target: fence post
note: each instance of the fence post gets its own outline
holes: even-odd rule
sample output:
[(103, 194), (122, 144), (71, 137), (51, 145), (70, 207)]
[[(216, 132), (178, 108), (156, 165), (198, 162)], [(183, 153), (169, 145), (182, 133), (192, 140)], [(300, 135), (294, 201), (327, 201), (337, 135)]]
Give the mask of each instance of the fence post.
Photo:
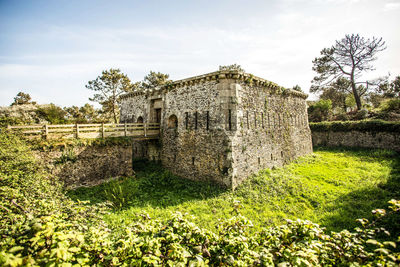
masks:
[(75, 126), (76, 130), (76, 137), (78, 140), (79, 136), (79, 126), (77, 122), (76, 124), (76, 128)]
[(102, 131), (101, 129), (102, 133), (101, 137), (102, 136), (103, 139), (104, 137), (105, 130), (104, 127), (104, 122), (102, 122)]
[(124, 126), (124, 135), (126, 138), (127, 134), (127, 124), (125, 121)]
[(46, 139), (47, 141), (48, 137), (48, 126), (46, 123), (44, 126), (44, 139)]
[(145, 123), (143, 124), (144, 130), (144, 135), (146, 138), (147, 134), (147, 123)]

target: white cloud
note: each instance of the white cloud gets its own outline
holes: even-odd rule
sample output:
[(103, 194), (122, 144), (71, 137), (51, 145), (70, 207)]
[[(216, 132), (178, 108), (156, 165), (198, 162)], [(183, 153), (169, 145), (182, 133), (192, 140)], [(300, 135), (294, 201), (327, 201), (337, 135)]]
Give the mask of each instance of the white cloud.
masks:
[(400, 2), (387, 2), (389, 3), (385, 3), (383, 10), (384, 8), (384, 11), (391, 11), (396, 10), (400, 8)]

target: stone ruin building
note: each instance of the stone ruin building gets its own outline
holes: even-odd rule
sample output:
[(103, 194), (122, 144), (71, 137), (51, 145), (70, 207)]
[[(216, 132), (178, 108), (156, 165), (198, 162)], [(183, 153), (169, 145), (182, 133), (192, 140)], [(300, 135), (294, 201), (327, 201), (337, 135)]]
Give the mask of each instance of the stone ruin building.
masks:
[(174, 174), (194, 180), (213, 181), (229, 188), (234, 188), (250, 175), (262, 169), (281, 166), (298, 157), (312, 152), (312, 144), (306, 105), (307, 94), (281, 87), (276, 84), (250, 74), (238, 71), (219, 71), (176, 81), (162, 87), (151, 90), (129, 93), (123, 96), (121, 102), (121, 122), (160, 122), (160, 136), (156, 139), (134, 139), (133, 150), (133, 158), (159, 161)]

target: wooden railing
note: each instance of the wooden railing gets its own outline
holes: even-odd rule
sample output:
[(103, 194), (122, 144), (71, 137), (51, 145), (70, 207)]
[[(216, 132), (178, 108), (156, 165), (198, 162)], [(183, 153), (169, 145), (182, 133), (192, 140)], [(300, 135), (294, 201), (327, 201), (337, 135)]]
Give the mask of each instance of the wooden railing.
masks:
[(113, 124), (106, 124), (68, 124), (52, 125), (48, 124), (42, 125), (30, 125), (8, 126), (8, 129), (12, 131), (19, 132), (29, 138), (57, 139), (64, 138), (103, 138), (110, 137), (131, 136), (139, 138), (158, 138), (160, 130), (160, 123), (135, 123)]

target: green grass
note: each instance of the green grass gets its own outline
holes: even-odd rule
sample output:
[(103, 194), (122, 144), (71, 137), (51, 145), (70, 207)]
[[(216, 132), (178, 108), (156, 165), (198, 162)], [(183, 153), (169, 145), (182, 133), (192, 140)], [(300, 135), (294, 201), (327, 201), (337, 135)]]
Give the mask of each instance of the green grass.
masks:
[[(283, 168), (271, 170), (265, 170), (254, 176), (249, 178), (233, 192), (221, 189), (211, 184), (191, 181), (177, 177), (156, 165), (149, 164), (142, 170), (137, 172), (136, 177), (127, 178), (90, 188), (81, 188), (67, 193), (74, 199), (87, 200), (96, 203), (113, 200), (117, 208), (113, 213), (106, 215), (105, 219), (110, 225), (121, 229), (123, 225), (131, 222), (143, 214), (148, 214), (151, 218), (167, 219), (176, 211), (193, 215), (192, 219), (197, 225), (213, 230), (219, 219), (229, 217), (238, 211), (252, 221), (255, 226), (253, 230), (258, 230), (261, 226), (281, 224), (284, 219), (306, 219), (320, 224), (329, 230), (338, 231), (355, 227), (357, 218), (370, 218), (372, 209), (387, 207), (387, 201), (393, 198), (400, 198), (400, 159), (398, 153), (382, 150), (367, 150), (329, 149), (319, 148), (311, 155), (299, 159)], [(399, 233), (399, 224), (392, 220), (389, 225), (395, 233)]]

